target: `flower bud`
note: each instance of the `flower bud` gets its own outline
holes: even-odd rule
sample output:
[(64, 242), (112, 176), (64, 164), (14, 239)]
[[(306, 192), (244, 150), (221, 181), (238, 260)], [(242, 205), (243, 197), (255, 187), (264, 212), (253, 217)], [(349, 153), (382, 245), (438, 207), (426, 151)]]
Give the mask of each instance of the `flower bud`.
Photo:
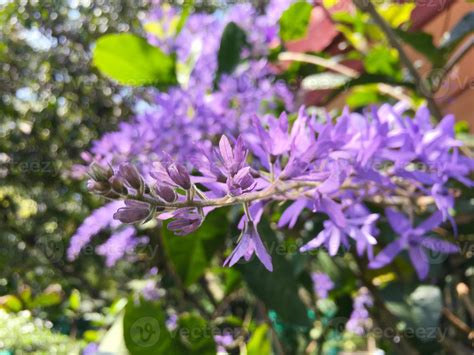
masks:
[(186, 190), (189, 190), (191, 187), (191, 182), (189, 174), (184, 166), (181, 165), (177, 163), (170, 163), (172, 164), (168, 165), (166, 169), (169, 176), (174, 183)]
[(150, 214), (150, 208), (149, 204), (143, 202), (132, 200), (125, 200), (125, 207), (120, 207), (117, 211), (113, 216), (113, 218), (122, 222), (123, 223), (128, 223), (128, 224), (140, 222), (146, 219)]
[(155, 191), (158, 196), (165, 201), (171, 203), (176, 201), (177, 197), (177, 195), (173, 188), (169, 186), (165, 185), (158, 185), (158, 183), (155, 187)]
[(111, 187), (108, 181), (96, 181), (92, 179), (89, 179), (87, 183), (87, 187), (89, 191), (98, 194), (105, 194), (109, 192), (111, 188)]
[(107, 182), (109, 178), (113, 176), (113, 169), (109, 166), (105, 167), (96, 162), (94, 162), (90, 164), (89, 169), (89, 174), (93, 180), (97, 181), (106, 182)]
[(123, 185), (125, 184), (125, 180), (120, 176), (115, 175), (110, 178), (109, 181), (113, 190), (118, 193), (121, 194), (126, 195), (128, 191), (127, 192), (127, 188)]
[(141, 191), (143, 188), (143, 180), (135, 166), (132, 165), (128, 163), (125, 163), (120, 166), (119, 170), (119, 174), (123, 177), (128, 184), (135, 189)]

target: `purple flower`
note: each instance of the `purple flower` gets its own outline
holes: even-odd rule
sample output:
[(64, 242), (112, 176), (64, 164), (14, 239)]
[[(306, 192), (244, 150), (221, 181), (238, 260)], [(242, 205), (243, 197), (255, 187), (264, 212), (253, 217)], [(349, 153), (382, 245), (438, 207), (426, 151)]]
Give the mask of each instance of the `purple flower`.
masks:
[(224, 168), (224, 176), (230, 177), (236, 175), (240, 170), (244, 168), (248, 152), (243, 145), (243, 141), (241, 137), (238, 138), (233, 149), (228, 139), (224, 134), (220, 139), (219, 146), (219, 152), (217, 155), (222, 164)]
[(123, 206), (123, 201), (113, 201), (92, 212), (92, 214), (86, 218), (76, 232), (71, 238), (67, 253), (68, 260), (72, 261), (78, 257), (83, 247), (85, 247), (92, 239), (96, 235), (101, 231), (109, 227), (117, 227), (120, 223), (113, 219), (113, 214), (119, 207)]
[(311, 275), (315, 292), (319, 299), (324, 299), (328, 297), (329, 290), (330, 291), (334, 288), (334, 284), (330, 277), (327, 274), (318, 272), (315, 272), (311, 274)]
[(330, 255), (336, 255), (342, 242), (342, 244), (347, 248), (349, 248), (348, 236), (360, 243), (360, 242), (371, 245), (378, 243), (372, 234), (373, 230), (373, 225), (379, 216), (376, 213), (362, 216), (347, 218), (346, 221), (346, 225), (342, 228), (335, 224), (331, 219), (324, 222), (324, 229), (313, 239), (305, 245), (300, 248), (300, 252), (304, 252), (315, 249), (324, 244), (328, 250)]
[(366, 288), (361, 288), (358, 293), (354, 299), (353, 306), (353, 310), (351, 314), (350, 318), (346, 324), (347, 331), (354, 333), (361, 336), (365, 334), (368, 329), (370, 325), (370, 316), (367, 308), (372, 307), (373, 301), (371, 296)]
[(226, 353), (226, 347), (234, 343), (234, 338), (232, 334), (227, 332), (222, 333), (224, 334), (218, 334), (214, 335), (214, 339), (217, 345), (217, 354)]
[(95, 343), (88, 343), (87, 346), (84, 347), (81, 354), (84, 355), (95, 355), (99, 353), (99, 345)]
[(156, 282), (152, 280), (148, 280), (150, 281), (147, 281), (141, 292), (144, 298), (145, 299), (149, 301), (154, 301), (160, 299), (161, 296)]
[(174, 162), (172, 162), (172, 163), (166, 166), (166, 170), (171, 180), (176, 184), (186, 190), (189, 190), (191, 187), (191, 182), (190, 177), (188, 172), (184, 166), (178, 163)]
[(369, 264), (369, 268), (381, 268), (389, 263), (403, 250), (407, 249), (409, 254), (410, 259), (420, 279), (425, 279), (429, 271), (429, 259), (423, 248), (427, 248), (437, 252), (448, 253), (454, 253), (460, 251), (457, 246), (448, 242), (435, 238), (426, 236), (426, 234), (441, 224), (443, 220), (441, 211), (436, 212), (427, 219), (414, 228), (406, 216), (391, 209), (387, 209), (385, 213), (392, 228), (399, 236), (399, 238), (387, 245)]
[(180, 236), (192, 233), (199, 228), (203, 221), (203, 217), (195, 209), (189, 208), (184, 208), (177, 211), (174, 215), (174, 220), (168, 224), (167, 228), (175, 234)]
[(253, 177), (250, 171), (250, 167), (246, 167), (239, 170), (235, 175), (228, 178), (227, 183), (228, 188), (231, 195), (237, 196), (250, 191), (254, 189), (256, 185), (255, 179)]
[(120, 207), (117, 211), (113, 216), (113, 218), (122, 222), (123, 223), (131, 224), (141, 222), (149, 217), (151, 212), (150, 205), (144, 202), (133, 200), (125, 200), (125, 207)]
[(228, 266), (230, 267), (237, 263), (242, 257), (248, 262), (254, 253), (255, 253), (268, 271), (273, 271), (273, 267), (271, 257), (267, 251), (260, 237), (253, 221), (247, 221), (241, 235), (240, 235), (238, 244), (233, 251), (227, 258), (224, 263), (224, 266)]
[(121, 230), (114, 232), (107, 240), (106, 242), (98, 246), (96, 250), (97, 254), (105, 257), (105, 262), (106, 266), (111, 267), (115, 265), (119, 259), (123, 258), (127, 254), (134, 250), (136, 246), (140, 244), (145, 244), (149, 242), (148, 237), (142, 237), (138, 238), (136, 235), (135, 229), (129, 226)]
[(176, 314), (171, 314), (167, 319), (165, 323), (166, 326), (169, 331), (172, 331), (176, 329), (177, 328), (177, 324), (178, 318)]

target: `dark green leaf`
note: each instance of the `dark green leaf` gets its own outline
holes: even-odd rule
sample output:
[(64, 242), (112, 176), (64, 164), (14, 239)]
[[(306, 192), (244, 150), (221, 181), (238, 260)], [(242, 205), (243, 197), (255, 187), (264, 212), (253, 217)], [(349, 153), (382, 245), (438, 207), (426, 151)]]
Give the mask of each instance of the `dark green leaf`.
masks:
[(174, 349), (171, 336), (165, 325), (165, 315), (160, 304), (156, 302), (152, 302), (141, 300), (137, 303), (131, 297), (125, 309), (123, 323), (124, 339), (127, 348), (132, 355), (165, 354), (170, 354)]
[(396, 28), (396, 33), (401, 40), (426, 57), (433, 65), (435, 67), (441, 66), (445, 59), (444, 52), (436, 47), (433, 42), (433, 38), (432, 35), (424, 32), (409, 32), (397, 29)]
[(225, 209), (220, 209), (209, 214), (201, 227), (195, 232), (185, 236), (176, 236), (164, 227), (162, 229), (163, 237), (167, 253), (177, 271), (185, 286), (189, 286), (195, 282), (201, 277), (208, 266), (216, 250), (222, 245), (225, 240), (227, 228), (228, 226)]
[(296, 276), (293, 271), (292, 264), (285, 258), (277, 244), (277, 240), (273, 232), (267, 223), (261, 222), (259, 226), (260, 235), (267, 244), (272, 257), (273, 267), (273, 273), (266, 270), (259, 260), (255, 256), (250, 262), (243, 264), (237, 266), (248, 286), (252, 291), (266, 306), (270, 310), (274, 310), (281, 318), (285, 322), (294, 325), (309, 326), (310, 322), (307, 315), (307, 310), (304, 304), (298, 296), (298, 285), (296, 281)]
[(399, 282), (393, 282), (381, 291), (383, 297), (389, 310), (400, 319), (405, 322), (410, 330), (417, 329), (426, 330), (417, 332), (415, 336), (424, 341), (429, 341), (438, 334), (431, 332), (428, 330), (437, 329), (441, 314), (442, 306), (441, 292), (438, 287), (429, 285), (422, 285), (413, 290), (413, 288), (404, 288)]
[(101, 72), (122, 84), (135, 86), (148, 85), (153, 85), (159, 87), (165, 87), (176, 84), (175, 61), (174, 57), (166, 55), (158, 48), (149, 44), (145, 39), (135, 35), (122, 33), (124, 34), (108, 34), (98, 39), (93, 54), (93, 62)]
[(182, 346), (185, 350), (182, 354), (200, 354), (198, 355), (212, 354), (216, 354), (216, 346), (211, 329), (204, 319), (196, 315), (187, 314), (179, 317), (178, 324), (177, 333)]
[(288, 9), (284, 11), (281, 17), (279, 22), (280, 26), (280, 36), (283, 41), (297, 40), (304, 37), (307, 33), (311, 15), (312, 7), (310, 4), (304, 1), (300, 1), (291, 5)]
[(240, 60), (240, 55), (242, 50), (246, 44), (246, 34), (236, 23), (230, 22), (225, 28), (222, 36), (218, 53), (218, 67), (216, 76), (217, 80), (223, 73), (231, 73), (237, 66)]

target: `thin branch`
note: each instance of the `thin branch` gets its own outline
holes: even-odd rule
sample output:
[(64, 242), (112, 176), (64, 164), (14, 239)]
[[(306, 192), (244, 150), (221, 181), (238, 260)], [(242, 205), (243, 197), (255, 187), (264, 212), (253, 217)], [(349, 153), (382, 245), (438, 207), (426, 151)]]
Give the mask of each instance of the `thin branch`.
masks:
[(474, 36), (471, 36), (469, 40), (465, 41), (461, 48), (458, 49), (450, 58), (442, 70), (440, 78), (436, 78), (437, 82), (433, 86), (432, 91), (435, 92), (439, 89), (444, 79), (454, 67), (471, 49), (474, 45)]
[(470, 340), (474, 339), (474, 330), (472, 329), (465, 323), (455, 315), (452, 311), (445, 307), (442, 309), (442, 313), (446, 318), (454, 327), (463, 332), (467, 334)]
[[(278, 59), (281, 61), (296, 61), (303, 62), (320, 66), (354, 79), (360, 76), (359, 72), (349, 67), (334, 61), (335, 60), (323, 58), (318, 56), (303, 53), (291, 52), (283, 52), (279, 54)], [(398, 100), (412, 102), (411, 98), (400, 91), (398, 85), (397, 87), (393, 87), (384, 83), (380, 83), (378, 86), (379, 90), (383, 93), (393, 97)]]
[(418, 91), (425, 99), (432, 115), (439, 121), (442, 119), (442, 114), (432, 96), (431, 88), (429, 88), (416, 69), (413, 63), (405, 52), (395, 32), (385, 21), (379, 14), (370, 0), (354, 0), (353, 2), (358, 9), (369, 14), (375, 23), (385, 34), (391, 46), (398, 51), (401, 61), (407, 69), (417, 85)]

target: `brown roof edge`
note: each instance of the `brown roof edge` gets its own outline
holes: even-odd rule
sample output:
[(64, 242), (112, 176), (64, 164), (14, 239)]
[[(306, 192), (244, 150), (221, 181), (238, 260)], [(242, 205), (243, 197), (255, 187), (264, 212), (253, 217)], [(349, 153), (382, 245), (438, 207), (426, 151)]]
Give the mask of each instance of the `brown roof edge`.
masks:
[[(411, 19), (412, 25), (410, 29), (412, 31), (421, 29), (425, 25), (441, 14), (453, 5), (458, 0), (417, 0), (416, 3), (416, 8), (412, 11)], [(413, 1), (415, 0), (408, 0)]]

